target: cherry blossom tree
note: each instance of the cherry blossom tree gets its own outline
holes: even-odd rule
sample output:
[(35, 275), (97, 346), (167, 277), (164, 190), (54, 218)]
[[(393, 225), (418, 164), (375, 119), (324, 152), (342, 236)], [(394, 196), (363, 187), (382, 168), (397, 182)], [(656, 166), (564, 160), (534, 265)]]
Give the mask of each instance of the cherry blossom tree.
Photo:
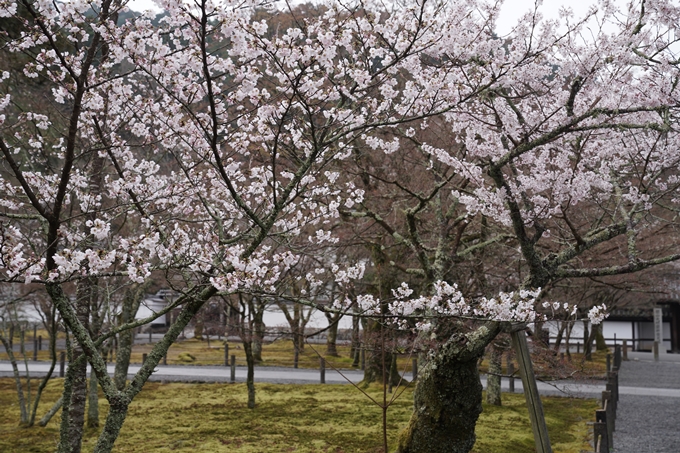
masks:
[[(677, 66), (673, 39), (679, 12), (670, 2), (657, 0), (632, 4), (622, 12), (606, 1), (583, 22), (564, 15), (562, 22), (541, 22), (538, 12), (522, 18), (508, 38), (493, 33), (500, 6), (472, 0), (464, 2), (425, 1), (386, 5), (380, 2), (329, 3), (307, 17), (288, 11), (289, 26), (271, 29), (257, 1), (159, 1), (165, 14), (128, 16), (125, 3), (118, 0), (56, 2), (0, 0), (0, 19), (16, 21), (21, 32), (2, 36), (2, 52), (28, 57), (19, 75), (3, 72), (0, 123), (2, 233), (1, 252), (3, 281), (42, 283), (83, 353), (70, 367), (89, 361), (111, 407), (95, 451), (111, 451), (129, 406), (174, 340), (210, 297), (221, 294), (276, 291), (277, 282), (299, 260), (298, 251), (334, 240), (333, 226), (343, 211), (381, 221), (362, 207), (366, 190), (339, 172), (358, 148), (392, 155), (419, 130), (438, 124), (450, 146), (420, 141), (420, 155), (450, 176), (409, 196), (417, 202), (406, 222), (408, 233), (390, 232), (392, 238), (412, 251), (424, 280), (415, 291), (405, 282), (390, 289), (392, 294), (356, 296), (363, 311), (395, 316), (440, 339), (418, 381), (413, 418), (400, 443), (400, 452), (469, 451), (474, 443), (474, 425), (481, 409), (481, 391), (475, 361), (500, 330), (514, 331), (544, 315), (537, 303), (542, 289), (557, 279), (631, 272), (679, 258), (674, 249), (662, 256), (641, 254), (636, 238), (641, 231), (671, 220), (676, 204), (678, 150), (675, 128)], [(121, 391), (108, 375), (99, 346), (114, 334), (150, 322), (142, 320), (100, 332), (91, 330), (79, 300), (88, 300), (106, 278), (122, 277), (140, 283), (159, 273), (181, 295), (152, 319), (178, 307), (179, 315), (133, 379)], [(463, 253), (446, 234), (419, 237), (415, 217), (446, 191), (446, 201), (457, 206), (448, 231), (464, 231), (462, 223), (486, 221), (515, 240), (522, 260), (521, 283), (509, 291), (469, 298), (445, 272), (457, 264), (449, 253)], [(40, 81), (50, 88), (43, 108), (22, 106), (10, 91), (11, 76)], [(588, 260), (601, 245), (623, 237), (623, 259), (593, 268)], [(358, 273), (355, 263), (318, 269), (313, 275), (342, 285)], [(68, 420), (62, 427), (59, 451), (80, 451), (80, 441), (68, 436)], [(590, 317), (601, 320), (604, 308), (594, 307)], [(74, 282), (79, 291), (74, 304), (68, 292)]]

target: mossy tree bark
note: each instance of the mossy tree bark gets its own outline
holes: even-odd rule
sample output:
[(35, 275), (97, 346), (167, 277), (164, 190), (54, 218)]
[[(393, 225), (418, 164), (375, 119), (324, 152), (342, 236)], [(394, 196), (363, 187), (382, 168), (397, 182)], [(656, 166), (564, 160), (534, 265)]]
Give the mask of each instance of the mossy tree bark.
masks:
[[(134, 329), (129, 329), (121, 332), (118, 336), (118, 347), (116, 355), (116, 362), (114, 374), (114, 382), (117, 389), (122, 390), (125, 388), (134, 338)], [(118, 321), (119, 325), (124, 325), (133, 321), (138, 310), (149, 282), (143, 284), (135, 285), (127, 288), (123, 297), (121, 314)]]
[(499, 331), (499, 324), (490, 322), (466, 334), (456, 333), (450, 336), (444, 345), (434, 352), (419, 374), (414, 395), (414, 410), (407, 428), (400, 436), (397, 453), (467, 453), (473, 448), (475, 441), (475, 426), (482, 409), (482, 387), (479, 377), (477, 362), (484, 352), (485, 347), (490, 343)]

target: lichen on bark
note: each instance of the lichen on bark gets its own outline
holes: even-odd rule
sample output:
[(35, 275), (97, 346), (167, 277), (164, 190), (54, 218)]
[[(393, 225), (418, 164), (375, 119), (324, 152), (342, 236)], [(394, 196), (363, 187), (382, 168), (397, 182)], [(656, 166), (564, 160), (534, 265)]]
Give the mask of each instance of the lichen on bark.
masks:
[(499, 331), (499, 323), (489, 322), (467, 333), (452, 333), (442, 347), (433, 353), (419, 375), (414, 395), (414, 410), (407, 428), (401, 433), (397, 453), (468, 453), (475, 444), (475, 426), (478, 418), (482, 411), (482, 386), (480, 382), (477, 362), (486, 347)]

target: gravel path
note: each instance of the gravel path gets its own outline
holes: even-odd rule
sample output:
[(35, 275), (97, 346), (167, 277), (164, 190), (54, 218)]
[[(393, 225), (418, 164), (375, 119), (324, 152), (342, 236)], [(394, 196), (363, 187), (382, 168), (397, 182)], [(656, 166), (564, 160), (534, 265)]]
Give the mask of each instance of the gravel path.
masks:
[[(680, 398), (664, 396), (648, 396), (621, 394), (617, 412), (616, 430), (614, 434), (614, 451), (618, 453), (680, 453)], [(675, 355), (658, 362), (651, 361), (651, 354), (635, 354), (631, 361), (622, 363), (619, 380), (619, 386), (640, 387), (654, 389), (680, 389), (680, 357)]]

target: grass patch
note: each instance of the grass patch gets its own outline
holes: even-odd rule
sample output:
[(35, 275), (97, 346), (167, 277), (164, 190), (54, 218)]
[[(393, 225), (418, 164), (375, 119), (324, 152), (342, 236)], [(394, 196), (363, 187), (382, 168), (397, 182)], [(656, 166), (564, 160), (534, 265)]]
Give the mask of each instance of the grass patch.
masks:
[[(252, 410), (247, 409), (245, 384), (163, 384), (149, 382), (131, 405), (129, 414), (114, 450), (118, 452), (269, 452), (327, 452), (340, 453), (381, 451), (381, 410), (350, 385), (291, 385), (257, 384), (257, 407)], [(503, 394), (504, 407), (486, 406), (477, 426), (477, 442), (474, 453), (530, 453), (535, 451), (523, 395)], [(58, 440), (59, 414), (46, 427), (17, 428), (18, 408), (13, 381), (3, 377), (0, 385), (0, 451), (18, 453), (45, 453), (54, 451)], [(593, 419), (596, 401), (553, 397), (543, 399), (554, 453), (578, 453), (587, 447), (587, 421)], [(388, 438), (395, 441), (398, 433), (407, 423), (412, 408), (412, 392), (408, 388), (388, 411)], [(38, 413), (39, 419), (60, 395), (63, 379), (54, 379), (48, 385)], [(97, 438), (97, 430), (87, 430), (82, 451), (91, 451)], [(105, 399), (100, 398), (101, 423), (108, 408)], [(374, 398), (381, 398), (381, 389), (372, 386), (368, 391)]]

